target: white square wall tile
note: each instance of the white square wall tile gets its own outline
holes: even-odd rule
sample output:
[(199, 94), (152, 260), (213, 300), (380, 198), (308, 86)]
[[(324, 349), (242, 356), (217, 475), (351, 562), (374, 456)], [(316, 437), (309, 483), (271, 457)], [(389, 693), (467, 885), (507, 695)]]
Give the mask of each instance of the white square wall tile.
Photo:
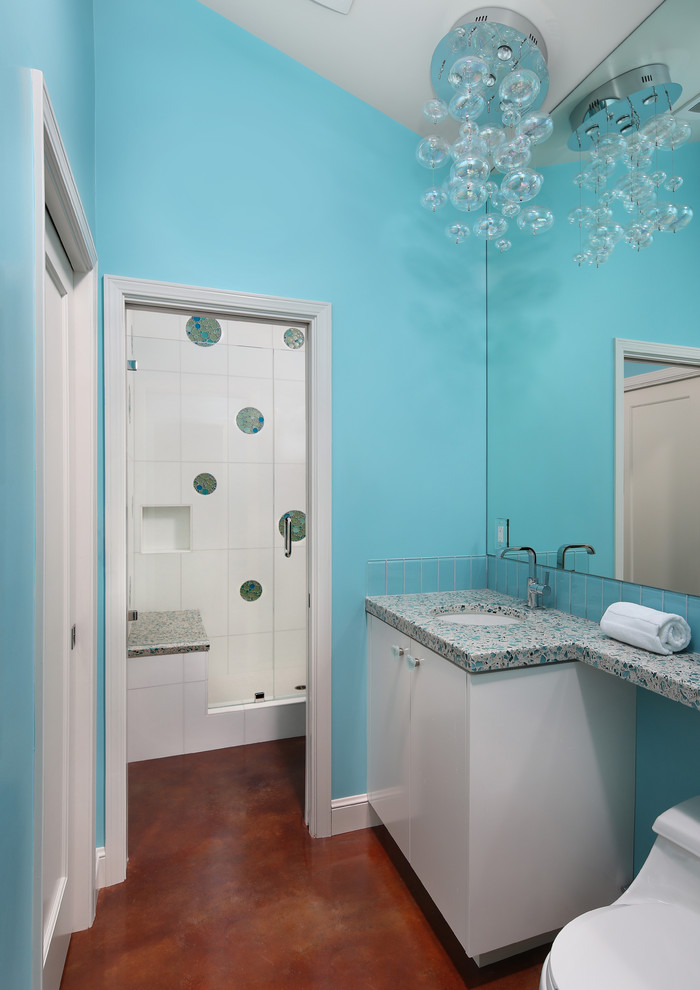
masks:
[[(199, 461), (182, 463), (180, 471), (183, 502), (190, 505), (192, 517), (192, 541), (191, 546), (193, 550), (224, 549), (228, 548), (228, 465), (223, 462)], [(199, 476), (208, 475), (214, 478), (216, 485), (211, 493), (206, 493), (211, 484), (210, 479)], [(196, 479), (204, 491), (198, 491), (194, 483)]]
[(281, 705), (262, 705), (246, 707), (245, 712), (245, 743), (250, 744), (279, 739), (292, 738), (304, 735), (306, 730), (306, 716), (304, 703)]
[(180, 397), (180, 374), (167, 372), (138, 371), (134, 386), (134, 417), (136, 426), (134, 438), (134, 456), (136, 460), (147, 461), (179, 461), (181, 456), (180, 436), (181, 426)]
[(132, 689), (127, 692), (128, 720), (127, 746), (129, 762), (159, 758), (182, 754), (184, 749), (183, 700), (183, 684)]
[[(228, 632), (230, 636), (251, 633), (271, 632), (273, 627), (274, 590), (273, 569), (273, 550), (248, 549), (248, 550), (229, 550), (229, 579)], [(260, 585), (261, 593), (255, 600), (246, 599), (240, 594), (248, 582), (256, 582)]]
[(137, 374), (143, 371), (154, 371), (180, 373), (180, 344), (173, 340), (134, 336), (132, 340), (131, 356), (137, 361)]
[(181, 654), (163, 655), (129, 658), (127, 662), (127, 689), (153, 687), (169, 684), (178, 684), (183, 682), (183, 658)]
[(274, 697), (277, 699), (305, 696), (305, 690), (298, 690), (298, 686), (306, 684), (306, 671), (305, 667), (279, 667), (275, 666), (274, 675)]
[(206, 632), (209, 637), (226, 636), (228, 629), (227, 616), (228, 582), (228, 550), (205, 550), (191, 552), (182, 556), (182, 609), (199, 609)]
[(271, 348), (233, 345), (228, 348), (228, 374), (234, 378), (252, 378), (271, 379), (273, 375), (273, 353)]
[(227, 398), (227, 380), (225, 376), (190, 374), (181, 376), (182, 397), (181, 402), (182, 430), (182, 461), (210, 460), (214, 462), (222, 462), (227, 460), (228, 409)]
[(228, 544), (230, 549), (261, 548), (272, 548), (276, 541), (273, 511), (273, 464), (255, 463), (249, 464), (235, 463), (228, 466)]
[(174, 611), (182, 608), (181, 589), (181, 564), (183, 553), (151, 553), (147, 554), (133, 554), (132, 599), (133, 607), (141, 611)]
[(280, 380), (292, 380), (304, 382), (306, 378), (306, 355), (304, 350), (291, 350), (287, 348), (283, 350), (274, 350), (274, 375), (275, 381)]
[(303, 463), (306, 459), (306, 403), (304, 382), (275, 380), (274, 389), (274, 405), (275, 427), (274, 458), (276, 463)]
[(292, 668), (297, 671), (298, 677), (296, 683), (305, 682), (307, 665), (307, 632), (305, 627), (300, 629), (276, 630), (274, 640), (274, 660), (275, 670), (286, 668)]
[(260, 633), (256, 634), (229, 636), (228, 648), (229, 652), (228, 671), (231, 676), (247, 673), (257, 675), (271, 675), (273, 670), (273, 654), (274, 646), (272, 633)]
[(276, 528), (280, 518), (285, 512), (297, 510), (306, 513), (306, 464), (276, 464), (274, 472), (274, 516)]
[[(274, 426), (273, 388), (271, 380), (261, 379), (230, 377), (228, 381), (229, 403), (228, 409), (229, 427), (228, 460), (232, 462), (256, 463), (273, 461)], [(239, 424), (239, 414), (248, 409), (257, 410), (264, 420), (256, 433), (246, 432), (246, 421), (243, 421), (243, 429)]]
[(206, 687), (204, 683), (197, 682), (184, 685), (184, 752), (191, 753), (243, 745), (245, 738), (245, 718), (243, 709), (227, 712), (209, 711), (206, 694)]
[(308, 603), (306, 545), (306, 539), (294, 544), (291, 557), (286, 558), (282, 549), (275, 551), (274, 578), (274, 630), (294, 630), (306, 627)]
[(206, 681), (208, 672), (208, 661), (209, 651), (200, 651), (196, 652), (188, 653), (182, 655), (183, 663), (183, 682)]
[(272, 344), (272, 325), (259, 321), (248, 321), (241, 319), (237, 320), (222, 321), (222, 329), (225, 325), (228, 342), (232, 345), (248, 346), (262, 348), (270, 348)]
[(178, 341), (185, 335), (185, 326), (187, 319), (180, 314), (159, 310), (134, 309), (130, 307), (128, 311), (128, 325), (133, 335), (137, 336), (166, 339)]
[(142, 505), (174, 505), (181, 504), (181, 464), (176, 461), (169, 462), (135, 461), (133, 490), (136, 516), (140, 515), (139, 510)]
[(217, 343), (207, 346), (198, 345), (185, 336), (179, 345), (180, 368), (183, 375), (194, 374), (200, 374), (220, 376), (228, 375), (228, 348), (224, 340), (224, 332)]

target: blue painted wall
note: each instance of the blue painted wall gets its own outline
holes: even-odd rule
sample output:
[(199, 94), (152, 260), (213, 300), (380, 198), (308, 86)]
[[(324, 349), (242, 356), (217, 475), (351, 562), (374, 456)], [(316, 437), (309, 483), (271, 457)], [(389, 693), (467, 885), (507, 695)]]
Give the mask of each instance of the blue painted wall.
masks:
[(33, 789), (34, 777), (34, 576), (35, 536), (34, 346), (35, 342), (33, 145), (29, 67), (43, 70), (88, 217), (94, 219), (94, 79), (92, 33), (92, 5), (90, 0), (28, 0), (21, 4), (4, 4), (0, 53), (0, 130), (3, 146), (0, 167), (0, 329), (5, 348), (0, 368), (0, 607), (1, 623), (0, 686), (0, 981), (9, 988), (30, 988), (32, 977)]
[(417, 203), (426, 181), (414, 159), (415, 135), (193, 0), (96, 0), (97, 128), (97, 233), (101, 273), (329, 301), (333, 304), (333, 796), (364, 793), (366, 717), (364, 593), (366, 560), (379, 556), (482, 552), (485, 508), (484, 247), (473, 243), (456, 250)]

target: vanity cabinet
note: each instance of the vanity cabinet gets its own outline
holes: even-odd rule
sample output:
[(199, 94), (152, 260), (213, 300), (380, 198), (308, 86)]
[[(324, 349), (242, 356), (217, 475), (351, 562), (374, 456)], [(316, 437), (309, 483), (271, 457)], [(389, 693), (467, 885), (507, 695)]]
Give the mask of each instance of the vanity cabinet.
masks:
[[(368, 616), (368, 799), (467, 952), (480, 965), (537, 943), (579, 914), (615, 900), (632, 876), (635, 696), (634, 687), (582, 663), (553, 664), (472, 674), (418, 644), (374, 616)], [(421, 660), (413, 670), (406, 656)]]

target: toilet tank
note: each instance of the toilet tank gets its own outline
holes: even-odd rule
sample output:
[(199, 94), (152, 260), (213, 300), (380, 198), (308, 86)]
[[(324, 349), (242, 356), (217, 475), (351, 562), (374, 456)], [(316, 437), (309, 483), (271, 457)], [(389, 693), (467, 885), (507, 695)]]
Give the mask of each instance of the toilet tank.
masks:
[(696, 857), (700, 858), (700, 796), (696, 796), (675, 806), (658, 816), (653, 826), (654, 832)]

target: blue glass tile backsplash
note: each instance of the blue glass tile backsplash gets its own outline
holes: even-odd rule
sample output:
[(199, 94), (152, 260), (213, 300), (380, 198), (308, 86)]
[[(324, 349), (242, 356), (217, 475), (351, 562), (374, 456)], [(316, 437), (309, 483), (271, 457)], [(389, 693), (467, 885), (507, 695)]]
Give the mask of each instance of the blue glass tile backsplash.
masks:
[[(376, 559), (367, 563), (366, 595), (371, 596), (390, 594), (406, 594), (487, 587), (525, 600), (529, 570), (529, 561), (481, 555), (470, 556)], [(537, 566), (536, 575), (538, 582), (549, 586), (544, 605), (598, 622), (609, 605), (617, 601), (629, 601), (680, 615), (688, 621), (693, 634), (689, 649), (700, 652), (700, 598), (692, 596), (600, 577), (577, 570), (558, 570), (553, 566), (556, 556), (538, 553), (538, 557), (548, 562)], [(590, 559), (584, 552), (579, 559), (587, 566)]]

